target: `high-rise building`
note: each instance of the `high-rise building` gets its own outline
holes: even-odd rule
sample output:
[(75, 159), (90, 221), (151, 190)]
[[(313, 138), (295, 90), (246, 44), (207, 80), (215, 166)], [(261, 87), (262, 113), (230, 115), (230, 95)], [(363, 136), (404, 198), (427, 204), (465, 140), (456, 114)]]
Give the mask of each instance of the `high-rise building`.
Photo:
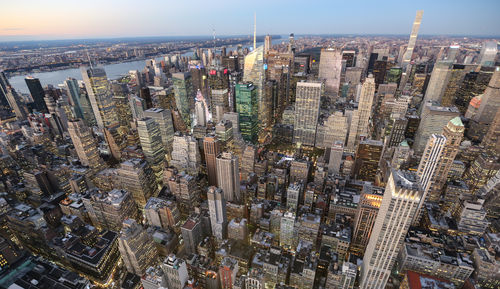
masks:
[(257, 156), (256, 153), (256, 149), (255, 147), (251, 145), (247, 145), (243, 152), (242, 156), (241, 165), (241, 179), (246, 181), (249, 175), (249, 174), (254, 172), (254, 169)]
[[(247, 83), (251, 83), (255, 86), (256, 98), (257, 101), (256, 106), (258, 110), (257, 115), (258, 122), (258, 127), (262, 129), (270, 126), (270, 121), (272, 121), (265, 116), (269, 115), (264, 112), (269, 108), (264, 105), (265, 94), (264, 96), (265, 71), (264, 56), (264, 47), (260, 46), (245, 56), (243, 78), (243, 82)], [(237, 104), (238, 108), (238, 99), (239, 95), (236, 92)], [(242, 124), (241, 118), (240, 114), (240, 123)], [(237, 111), (241, 114), (240, 110)], [(236, 91), (238, 92), (238, 87)]]
[(189, 278), (186, 262), (182, 259), (177, 258), (174, 254), (171, 254), (162, 262), (161, 267), (167, 280), (168, 288), (177, 289), (183, 289), (187, 282)]
[(197, 252), (197, 247), (199, 243), (203, 240), (202, 225), (201, 220), (199, 216), (190, 216), (182, 226), (181, 231), (184, 242), (185, 249), (188, 254)]
[(470, 136), (476, 136), (479, 140), (485, 135), (488, 129), (494, 118), (497, 111), (500, 107), (500, 67), (496, 67), (492, 77), (481, 98), (480, 104), (477, 111), (473, 117), (470, 126)]
[(207, 109), (204, 102), (202, 101), (197, 100), (195, 103), (195, 116), (197, 125), (205, 127), (207, 124)]
[(159, 127), (162, 142), (165, 148), (165, 152), (171, 152), (172, 150), (174, 131), (171, 111), (167, 109), (155, 108), (151, 108), (143, 112), (144, 117), (148, 117), (153, 119)]
[(421, 120), (420, 122), (415, 136), (415, 140), (412, 148), (415, 152), (416, 155), (421, 155), (424, 148), (430, 135), (435, 134), (440, 134), (449, 121), (454, 118), (460, 115), (460, 113), (456, 107), (448, 107), (436, 106), (431, 103), (425, 103), (422, 112)]
[(490, 155), (493, 155), (500, 156), (500, 108), (498, 108), (492, 123), (491, 123), (487, 133), (486, 134), (483, 138), (482, 142), (481, 144)]
[(290, 212), (286, 212), (281, 218), (280, 229), (280, 244), (281, 246), (285, 246), (289, 248), (295, 248), (297, 242), (296, 241), (296, 237), (297, 235), (295, 229), (295, 221), (296, 217), (295, 213)]
[(156, 249), (155, 244), (152, 238), (141, 225), (132, 219), (123, 220), (123, 224), (118, 241), (119, 250), (124, 264), (128, 272), (141, 276), (145, 273), (146, 269), (152, 266), (156, 265), (158, 253)]
[(344, 146), (342, 142), (336, 141), (330, 149), (330, 153), (328, 163), (328, 173), (333, 174), (340, 174), (340, 170), (342, 162), (343, 150), (344, 152)]
[(210, 221), (212, 228), (212, 233), (218, 240), (222, 240), (226, 238), (227, 234), (227, 224), (226, 205), (226, 201), (222, 189), (212, 186), (208, 190), (207, 194), (208, 204), (210, 216)]
[(332, 97), (336, 97), (338, 94), (341, 79), (342, 61), (342, 52), (339, 50), (330, 48), (326, 49), (322, 49), (321, 51), (319, 69), (319, 79), (325, 80), (325, 93)]
[(235, 88), (236, 100), (236, 109), (239, 115), (239, 126), (243, 139), (250, 142), (255, 143), (258, 138), (258, 125), (259, 119), (258, 94), (257, 89), (251, 82), (246, 84), (237, 84)]
[(83, 203), (94, 226), (100, 229), (106, 229), (115, 231), (119, 231), (121, 229), (123, 221), (130, 218), (135, 219), (138, 215), (137, 207), (130, 193), (124, 190), (115, 189), (109, 192), (101, 192), (96, 189), (89, 192), (83, 199)]
[(130, 159), (121, 163), (119, 168), (116, 169), (117, 176), (119, 181), (118, 186), (123, 189), (125, 189), (131, 193), (139, 209), (143, 209), (150, 197), (157, 195), (158, 189), (158, 184), (154, 174), (150, 166), (145, 160), (137, 159)]
[(44, 100), (45, 96), (45, 92), (41, 84), (39, 79), (29, 76), (25, 78), (25, 80), (26, 84), (30, 92), (32, 99), (33, 99), (32, 108), (33, 109), (41, 113), (47, 113), (48, 111), (47, 107)]
[(223, 88), (225, 89), (212, 89), (211, 92), (211, 99), (212, 115), (212, 119), (216, 122), (220, 122), (223, 118), (225, 113), (229, 112), (228, 88)]
[(152, 117), (146, 117), (137, 121), (138, 129), (138, 133), (142, 149), (146, 159), (150, 166), (152, 168), (157, 180), (161, 182), (163, 175), (163, 171), (165, 156), (165, 152), (161, 136), (161, 132), (158, 125)]
[(217, 172), (216, 159), (219, 154), (221, 150), (221, 144), (218, 138), (213, 136), (208, 136), (204, 138), (203, 143), (205, 159), (207, 176), (208, 176), (208, 184), (211, 186), (217, 186)]
[(22, 120), (26, 120), (26, 112), (24, 109), (23, 104), (20, 100), (20, 98), (16, 91), (12, 87), (9, 82), (4, 72), (0, 70), (0, 103), (3, 109), (9, 111), (13, 110), (17, 119)]
[(232, 153), (224, 152), (216, 158), (217, 178), (218, 187), (222, 189), (224, 194), (224, 199), (230, 202), (240, 202), (242, 201), (240, 193), (240, 183), (239, 168), (238, 157)]
[(264, 54), (267, 54), (271, 48), (272, 38), (269, 34), (265, 36), (264, 43)]
[(323, 146), (326, 148), (330, 147), (339, 141), (343, 145), (345, 144), (348, 128), (348, 120), (346, 115), (345, 117), (342, 111), (336, 111), (328, 117), (324, 124), (324, 128), (325, 130), (324, 135)]
[(366, 181), (375, 182), (376, 177), (383, 148), (383, 141), (367, 140), (360, 142), (360, 143), (356, 152), (355, 161), (355, 167), (354, 172), (355, 178), (361, 180)]
[(377, 215), (380, 208), (384, 193), (383, 188), (375, 187), (371, 185), (365, 185), (358, 204), (358, 211), (356, 215), (353, 237), (350, 250), (355, 254), (362, 257), (368, 244)]
[(432, 72), (430, 80), (428, 84), (424, 99), (422, 103), (424, 104), (430, 101), (436, 102), (441, 105), (442, 98), (445, 92), (451, 73), (452, 62), (446, 61), (440, 61), (435, 64)]
[(402, 61), (402, 65), (406, 72), (406, 68), (408, 64), (410, 64), (417, 38), (419, 29), (422, 19), (423, 14), (423, 10), (418, 10), (414, 21), (407, 48), (403, 56)]
[(318, 121), (321, 96), (323, 88), (323, 84), (319, 82), (318, 83), (308, 82), (297, 82), (295, 110), (296, 114), (294, 129), (294, 142), (300, 145), (311, 146), (315, 145), (317, 125)]
[(186, 170), (190, 173), (198, 172), (201, 159), (197, 141), (193, 136), (189, 135), (174, 135), (173, 148), (170, 164), (175, 167), (180, 171)]
[(133, 120), (138, 120), (144, 118), (144, 112), (146, 109), (146, 105), (145, 100), (137, 96), (133, 95), (132, 95), (130, 96), (129, 97), (129, 104), (132, 115)]
[[(433, 187), (433, 183), (436, 179), (436, 169), (440, 166), (439, 162), (441, 161), (444, 148), (447, 142), (447, 138), (445, 136), (432, 134), (429, 138), (418, 167), (417, 172), (417, 177), (422, 189), (424, 199), (428, 198), (429, 190)], [(420, 207), (424, 204), (420, 204), (419, 211)]]
[(369, 75), (366, 79), (362, 86), (361, 91), (358, 107), (358, 118), (359, 118), (357, 126), (356, 135), (356, 143), (362, 134), (369, 135), (370, 129), (370, 120), (372, 112), (372, 108), (374, 99), (375, 89), (375, 84), (373, 76)]
[(150, 226), (159, 227), (165, 229), (169, 228), (173, 228), (179, 225), (180, 220), (180, 213), (176, 203), (174, 201), (162, 199), (162, 198), (151, 197), (149, 198), (145, 207), (144, 208), (144, 214), (147, 222)]
[(422, 193), (414, 175), (408, 172), (398, 171), (393, 170), (389, 178), (367, 247), (365, 252), (361, 269), (361, 277), (360, 288), (365, 289), (383, 289), (386, 285), (392, 269), (409, 228), (417, 211), (418, 206), (422, 199)]
[(93, 136), (91, 130), (84, 124), (82, 120), (78, 119), (68, 121), (68, 132), (70, 136), (74, 146), (79, 159), (83, 166), (87, 166), (91, 168), (96, 172), (101, 168), (102, 164), (97, 145), (97, 142)]
[(105, 71), (103, 67), (82, 67), (81, 71), (90, 102), (98, 127), (102, 130), (106, 129), (111, 130), (118, 128), (119, 122), (113, 97), (112, 90)]
[(183, 120), (185, 124), (189, 126), (191, 123), (190, 113), (194, 108), (194, 97), (195, 92), (193, 88), (191, 77), (190, 73), (182, 73), (181, 72), (172, 74), (172, 77), (175, 95), (175, 100), (177, 108), (180, 113)]

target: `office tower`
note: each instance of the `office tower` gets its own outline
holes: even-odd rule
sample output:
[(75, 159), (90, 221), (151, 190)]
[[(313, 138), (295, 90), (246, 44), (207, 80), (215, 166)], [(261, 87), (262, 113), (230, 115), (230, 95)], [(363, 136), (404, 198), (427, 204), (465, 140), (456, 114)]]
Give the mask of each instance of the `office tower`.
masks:
[(455, 214), (456, 221), (458, 219), (457, 226), (458, 230), (462, 233), (464, 233), (467, 235), (472, 235), (483, 236), (487, 229), (489, 225), (489, 221), (486, 217), (487, 213), (483, 206), (484, 206), (484, 199), (479, 199), (476, 201), (469, 201), (465, 200), (460, 202)]
[(242, 156), (241, 167), (241, 179), (246, 181), (249, 175), (249, 174), (254, 173), (255, 162), (257, 157), (255, 147), (251, 145), (247, 145), (243, 152)]
[(149, 117), (145, 117), (137, 121), (138, 129), (138, 133), (142, 149), (147, 162), (148, 162), (154, 173), (158, 182), (161, 182), (163, 175), (163, 171), (165, 156), (165, 150), (162, 141), (159, 125), (155, 122), (153, 118)]
[(301, 195), (302, 197), (302, 187), (300, 183), (291, 183), (287, 189), (287, 195), (286, 208), (288, 211), (296, 213), (302, 200)]
[(37, 111), (43, 113), (47, 113), (48, 111), (47, 107), (44, 100), (45, 96), (45, 92), (41, 84), (39, 79), (29, 76), (25, 78), (25, 81), (30, 93), (33, 100), (32, 108)]
[(170, 228), (177, 227), (181, 219), (180, 213), (178, 209), (177, 205), (174, 201), (162, 199), (162, 198), (151, 197), (147, 200), (147, 204), (144, 208), (144, 214), (148, 225), (165, 229)]
[(422, 19), (423, 14), (423, 10), (418, 10), (414, 21), (407, 48), (403, 56), (402, 61), (402, 65), (404, 70), (406, 71), (406, 67), (410, 64), (417, 38), (419, 29)]
[(124, 264), (128, 272), (141, 276), (145, 273), (146, 269), (152, 266), (156, 265), (158, 253), (152, 238), (141, 225), (132, 219), (123, 220), (123, 224), (118, 241), (119, 250)]
[(495, 156), (489, 155), (486, 153), (481, 153), (472, 163), (471, 165), (465, 173), (463, 178), (467, 185), (469, 189), (469, 193), (473, 195), (477, 194), (477, 193), (500, 169), (500, 165), (499, 158)]
[(17, 93), (14, 88), (12, 88), (6, 76), (2, 70), (0, 73), (0, 89), (2, 105), (5, 110), (14, 111), (15, 115), (18, 120), (26, 120), (26, 112), (24, 108), (24, 104), (20, 101), (21, 99)]
[(361, 141), (356, 152), (355, 161), (354, 177), (359, 180), (375, 182), (377, 174), (379, 161), (382, 155), (383, 145), (383, 141), (369, 140), (364, 140), (366, 141)]
[(289, 248), (295, 248), (296, 244), (295, 220), (295, 213), (291, 212), (287, 212), (281, 217), (280, 228), (280, 246), (285, 246)]
[(435, 103), (441, 104), (442, 98), (445, 92), (451, 73), (452, 63), (447, 61), (438, 61), (434, 66), (429, 83), (428, 84), (424, 99), (422, 103), (424, 104), (430, 101), (437, 102)]
[(319, 79), (325, 80), (325, 93), (329, 95), (331, 99), (332, 98), (337, 96), (339, 90), (340, 84), (342, 65), (342, 55), (341, 51), (336, 50), (332, 48), (327, 49), (322, 49), (321, 51), (319, 69)]
[(96, 172), (101, 168), (102, 164), (97, 145), (97, 142), (93, 136), (91, 130), (85, 125), (81, 119), (77, 119), (68, 121), (68, 132), (75, 148), (75, 150), (82, 165), (87, 166), (91, 168)]
[(323, 88), (323, 83), (303, 82), (297, 83), (297, 84), (295, 109), (296, 115), (294, 126), (294, 143), (300, 145), (311, 146), (315, 146), (317, 124), (319, 115), (320, 101)]
[(460, 117), (456, 117), (451, 120), (448, 123), (443, 129), (442, 135), (444, 136), (446, 140), (436, 168), (433, 174), (430, 191), (430, 195), (426, 197), (431, 201), (435, 202), (439, 200), (440, 198), (441, 191), (448, 179), (449, 173), (459, 149), (460, 144), (462, 140), (465, 128), (460, 119)]
[(414, 175), (408, 172), (398, 171), (393, 170), (389, 178), (367, 247), (365, 252), (361, 269), (361, 277), (360, 288), (365, 289), (384, 289), (390, 274), (393, 266), (408, 230), (417, 212), (418, 205), (422, 201), (422, 193)]
[(215, 131), (217, 138), (217, 139), (221, 141), (221, 146), (224, 147), (231, 147), (231, 146), (233, 142), (234, 135), (232, 122), (227, 120), (223, 120), (218, 123), (217, 123), (215, 127)]
[(488, 85), (485, 90), (483, 95), (482, 95), (479, 107), (476, 113), (472, 118), (471, 126), (470, 130), (473, 131), (471, 134), (480, 136), (477, 138), (481, 139), (483, 135), (487, 132), (488, 128), (493, 121), (496, 113), (500, 106), (500, 67), (496, 67), (492, 77), (491, 78)]
[(199, 126), (203, 126), (204, 128), (207, 124), (207, 116), (205, 103), (202, 101), (197, 100), (195, 104), (195, 115), (198, 127)]
[(166, 152), (171, 152), (172, 150), (174, 131), (171, 111), (167, 109), (155, 108), (151, 108), (143, 112), (144, 117), (148, 117), (153, 119), (158, 126), (160, 131), (162, 143), (163, 143)]
[(371, 185), (365, 185), (358, 204), (358, 211), (355, 218), (354, 232), (350, 250), (355, 254), (359, 256), (363, 256), (367, 245), (372, 234), (372, 230), (374, 226), (376, 218), (382, 202), (384, 191), (382, 188), (374, 187)]
[(104, 68), (100, 67), (89, 67), (91, 68), (82, 67), (81, 71), (83, 79), (85, 85), (98, 127), (102, 130), (106, 129), (111, 130), (118, 128), (119, 122), (114, 101), (113, 100), (113, 96), (109, 82)]
[(253, 84), (249, 83), (247, 84), (237, 84), (235, 88), (236, 100), (236, 109), (239, 115), (239, 126), (243, 140), (255, 143), (258, 138), (258, 132), (259, 128), (258, 126), (259, 118), (258, 95), (257, 88)]
[[(445, 136), (432, 134), (429, 138), (417, 170), (417, 177), (422, 189), (423, 193), (423, 200), (427, 199), (429, 194), (429, 190), (433, 187), (433, 182), (437, 179), (436, 174), (437, 168), (441, 165), (438, 163), (442, 160), (443, 151), (447, 142), (447, 138)], [(421, 203), (420, 207), (423, 205)]]
[(189, 278), (186, 262), (182, 259), (177, 258), (174, 254), (170, 254), (163, 262), (161, 266), (167, 281), (168, 287), (170, 289), (183, 289)]
[(488, 154), (493, 155), (500, 156), (500, 109), (499, 107), (492, 122), (489, 127), (488, 131), (485, 136), (484, 136), (481, 144), (485, 149)]
[(453, 64), (451, 67), (450, 72), (449, 80), (443, 93), (441, 101), (441, 106), (449, 106), (454, 105), (457, 97), (458, 92), (463, 84), (463, 82), (467, 73), (476, 68), (476, 65)]
[(344, 149), (344, 145), (343, 142), (336, 141), (330, 149), (330, 152), (328, 164), (328, 173), (331, 174), (340, 174), (340, 169), (342, 162), (342, 158)]
[(120, 164), (120, 167), (116, 169), (118, 184), (119, 187), (125, 189), (131, 193), (134, 200), (138, 206), (138, 208), (142, 210), (146, 204), (148, 199), (153, 196), (156, 196), (158, 192), (158, 183), (152, 170), (147, 161), (139, 159), (128, 159)]
[(226, 112), (228, 113), (224, 113), (223, 118), (224, 121), (230, 121), (232, 125), (233, 129), (233, 137), (236, 139), (241, 139), (240, 131), (239, 118), (239, 113), (237, 112)]
[(135, 219), (138, 215), (137, 207), (130, 193), (124, 190), (113, 189), (109, 192), (101, 192), (96, 189), (91, 191), (83, 197), (83, 203), (94, 226), (99, 229), (106, 229), (115, 231), (119, 231), (121, 229), (123, 221), (130, 218)]
[(222, 120), (224, 115), (229, 112), (230, 108), (229, 109), (228, 93), (228, 89), (226, 88), (224, 89), (212, 89), (211, 92), (211, 99), (212, 115), (212, 119), (217, 122)]
[(134, 95), (130, 95), (132, 96), (129, 96), (129, 104), (132, 115), (133, 120), (138, 120), (144, 118), (144, 112), (146, 109), (146, 104), (144, 100), (144, 99)]
[(373, 73), (374, 79), (376, 86), (377, 86), (384, 83), (385, 78), (386, 74), (387, 59), (382, 59), (384, 60), (379, 60), (375, 61), (373, 69)]
[(480, 53), (479, 60), (481, 66), (494, 66), (495, 64), (495, 59), (498, 51), (497, 46), (497, 42), (495, 41), (486, 41), (488, 42), (484, 42)]
[(207, 197), (210, 216), (210, 221), (212, 229), (212, 234), (220, 241), (226, 238), (227, 234), (227, 224), (226, 205), (226, 201), (222, 189), (212, 186), (208, 188)]
[(175, 100), (177, 108), (180, 113), (185, 124), (188, 126), (191, 124), (190, 115), (191, 110), (194, 109), (194, 92), (190, 73), (180, 73), (172, 73), (172, 79), (174, 88), (175, 96)]
[(272, 37), (270, 35), (266, 35), (264, 41), (264, 54), (267, 54), (270, 50), (272, 46)]
[[(257, 118), (259, 122), (257, 125), (262, 129), (268, 127), (270, 124), (270, 119), (265, 118), (266, 114), (264, 113), (267, 108), (263, 105), (264, 95), (265, 72), (264, 65), (264, 51), (263, 46), (261, 46), (246, 55), (244, 60), (243, 83), (252, 83), (255, 88), (256, 96), (256, 107), (258, 110)], [(237, 103), (238, 108), (238, 93), (236, 93)], [(240, 118), (240, 123), (244, 123), (241, 120), (241, 115)], [(238, 90), (238, 86), (236, 89)]]
[(216, 158), (217, 176), (217, 182), (218, 187), (222, 189), (224, 194), (224, 200), (231, 202), (241, 202), (240, 187), (239, 165), (237, 156), (231, 153), (224, 152)]
[(198, 144), (196, 140), (193, 136), (189, 135), (174, 135), (173, 148), (170, 165), (174, 166), (180, 171), (186, 170), (190, 173), (194, 173), (199, 171), (199, 167), (201, 160), (200, 153), (198, 148)]
[(443, 127), (447, 125), (450, 120), (460, 115), (460, 113), (456, 107), (448, 107), (436, 106), (431, 103), (425, 103), (422, 111), (421, 120), (417, 129), (414, 143), (412, 147), (416, 155), (421, 155), (424, 148), (430, 135), (435, 134), (441, 134)]
[(358, 120), (356, 136), (356, 141), (358, 141), (361, 135), (369, 135), (370, 131), (370, 120), (371, 116), (374, 97), (375, 89), (375, 84), (373, 76), (369, 75), (366, 79), (362, 86), (358, 107), (358, 116), (359, 120)]
[(208, 184), (211, 186), (217, 186), (217, 172), (216, 159), (219, 154), (221, 150), (221, 143), (218, 138), (212, 136), (208, 136), (204, 138), (203, 143), (205, 158), (207, 177), (208, 175)]
[[(69, 97), (70, 103), (74, 117), (81, 119), (88, 122), (89, 118), (89, 111), (91, 115), (92, 119), (93, 117), (92, 110), (88, 101), (85, 97), (81, 95), (79, 86), (77, 80), (73, 78), (69, 78), (64, 82), (67, 93)], [(81, 103), (81, 99), (83, 102), (83, 98), (85, 98), (85, 103), (83, 104)], [(84, 114), (84, 104), (86, 109)]]
[(405, 139), (405, 135), (406, 129), (408, 123), (408, 119), (404, 117), (402, 117), (393, 120), (391, 131), (389, 137), (388, 135), (388, 140), (387, 145), (389, 148), (397, 146)]
[(199, 216), (190, 216), (182, 226), (181, 231), (184, 242), (185, 249), (187, 254), (196, 253), (198, 244), (203, 240), (202, 225), (201, 220)]

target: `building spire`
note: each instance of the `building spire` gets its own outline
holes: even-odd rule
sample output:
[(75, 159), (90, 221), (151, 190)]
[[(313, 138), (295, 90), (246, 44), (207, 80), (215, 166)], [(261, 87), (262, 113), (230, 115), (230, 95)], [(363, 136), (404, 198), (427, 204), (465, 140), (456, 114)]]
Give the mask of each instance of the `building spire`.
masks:
[(253, 44), (253, 48), (255, 51), (256, 47), (256, 12), (254, 12), (254, 31)]

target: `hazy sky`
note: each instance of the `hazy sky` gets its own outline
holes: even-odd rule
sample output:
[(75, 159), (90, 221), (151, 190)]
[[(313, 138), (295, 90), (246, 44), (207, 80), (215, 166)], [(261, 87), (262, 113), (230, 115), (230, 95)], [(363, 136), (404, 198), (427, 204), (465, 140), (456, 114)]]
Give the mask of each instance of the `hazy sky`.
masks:
[(287, 34), (293, 32), (297, 34), (409, 34), (416, 10), (423, 9), (424, 13), (420, 33), (443, 35), (449, 34), (460, 35), (500, 35), (500, 0), (412, 0), (363, 0), (338, 1), (334, 0), (267, 0), (231, 1), (209, 0), (22, 0), (0, 0), (0, 40), (51, 39), (101, 37), (147, 36), (211, 35), (214, 28), (218, 35), (245, 35), (253, 33), (253, 13), (257, 12), (257, 34)]

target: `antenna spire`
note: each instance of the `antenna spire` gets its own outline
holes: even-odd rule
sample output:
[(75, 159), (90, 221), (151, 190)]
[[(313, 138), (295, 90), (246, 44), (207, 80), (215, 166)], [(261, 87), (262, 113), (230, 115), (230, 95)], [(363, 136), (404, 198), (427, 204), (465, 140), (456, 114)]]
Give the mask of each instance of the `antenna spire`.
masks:
[(253, 46), (254, 51), (256, 48), (256, 12), (254, 12), (254, 31)]

